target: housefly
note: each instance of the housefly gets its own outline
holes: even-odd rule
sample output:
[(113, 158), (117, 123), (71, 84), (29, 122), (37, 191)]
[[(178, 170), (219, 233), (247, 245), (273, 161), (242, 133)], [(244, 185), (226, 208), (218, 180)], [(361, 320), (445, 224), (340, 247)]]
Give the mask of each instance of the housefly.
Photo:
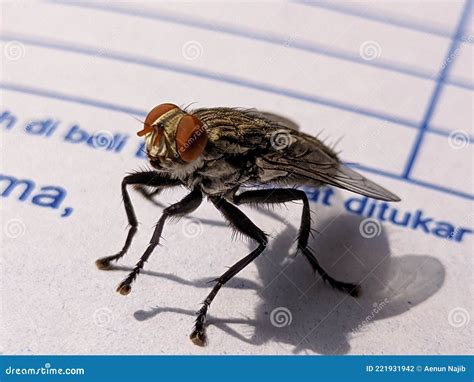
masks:
[[(160, 241), (165, 221), (171, 217), (179, 217), (193, 212), (201, 203), (204, 195), (216, 207), (234, 230), (256, 241), (256, 248), (215, 280), (215, 284), (199, 311), (190, 338), (197, 345), (206, 345), (206, 316), (211, 303), (223, 285), (259, 256), (264, 251), (268, 241), (267, 235), (248, 218), (237, 206), (242, 205), (278, 204), (293, 201), (302, 201), (303, 207), (300, 229), (297, 239), (297, 247), (321, 278), (335, 288), (356, 297), (359, 290), (358, 285), (333, 279), (320, 265), (316, 257), (307, 244), (311, 228), (310, 206), (306, 194), (294, 186), (308, 185), (315, 187), (331, 185), (373, 198), (388, 201), (400, 201), (397, 196), (342, 164), (335, 152), (316, 138), (298, 131), (267, 113), (237, 108), (203, 108), (192, 111), (184, 110), (173, 104), (166, 103), (153, 108), (145, 119), (143, 129), (137, 134), (146, 138), (146, 152), (153, 170), (133, 173), (123, 179), (121, 187), (126, 213), (130, 226), (124, 246), (118, 254), (98, 259), (96, 263), (100, 269), (107, 268), (111, 262), (120, 259), (128, 250), (136, 232), (138, 223), (127, 188), (130, 184), (139, 188), (146, 197), (151, 199), (163, 189), (182, 186), (190, 191), (182, 200), (164, 209), (147, 248), (128, 276), (119, 284), (117, 291), (124, 295), (130, 294), (132, 284)], [(268, 186), (256, 188), (252, 186)]]

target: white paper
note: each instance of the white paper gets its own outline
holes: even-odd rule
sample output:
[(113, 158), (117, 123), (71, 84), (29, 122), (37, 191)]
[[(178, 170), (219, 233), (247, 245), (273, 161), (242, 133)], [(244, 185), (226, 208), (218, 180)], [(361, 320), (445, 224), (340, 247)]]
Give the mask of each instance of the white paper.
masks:
[[(287, 3), (149, 2), (143, 3), (89, 2), (64, 4), (57, 2), (2, 2), (0, 143), (1, 157), (0, 180), (2, 229), (1, 260), (1, 352), (12, 354), (472, 354), (473, 148), (472, 10), (465, 10), (464, 2), (387, 2)], [(165, 224), (163, 245), (157, 248), (126, 298), (114, 290), (143, 253), (162, 210), (131, 190), (132, 197), (141, 226), (131, 248), (114, 271), (99, 271), (93, 262), (98, 258), (118, 252), (125, 240), (127, 224), (119, 186), (125, 173), (146, 167), (146, 159), (137, 157), (142, 139), (135, 136), (148, 109), (165, 101), (194, 107), (241, 106), (279, 113), (295, 121), (302, 131), (321, 137), (341, 151), (342, 160), (359, 164), (360, 172), (399, 195), (403, 201), (385, 207), (368, 200), (363, 213), (357, 214), (361, 197), (341, 190), (310, 192), (315, 234), (310, 243), (324, 267), (337, 279), (362, 283), (363, 295), (356, 300), (323, 284), (302, 256), (292, 257), (301, 214), (301, 204), (292, 202), (271, 212), (241, 207), (271, 238), (268, 250), (220, 290), (210, 309), (207, 348), (196, 347), (189, 339), (196, 311), (212, 286), (207, 283), (251, 251), (255, 244), (232, 238), (231, 230), (207, 200), (189, 218)], [(418, 218), (433, 219), (410, 228), (378, 220), (381, 208), (400, 219), (410, 212), (409, 226)], [(96, 148), (81, 140), (99, 132), (116, 137), (110, 149)], [(165, 206), (185, 196), (185, 189), (175, 189), (157, 198)], [(407, 177), (403, 177), (424, 120), (427, 126)], [(447, 75), (435, 98), (438, 76), (447, 64)], [(44, 194), (65, 194), (53, 207)], [(465, 12), (464, 26), (453, 47), (452, 39)], [(362, 231), (370, 223), (376, 231)]]

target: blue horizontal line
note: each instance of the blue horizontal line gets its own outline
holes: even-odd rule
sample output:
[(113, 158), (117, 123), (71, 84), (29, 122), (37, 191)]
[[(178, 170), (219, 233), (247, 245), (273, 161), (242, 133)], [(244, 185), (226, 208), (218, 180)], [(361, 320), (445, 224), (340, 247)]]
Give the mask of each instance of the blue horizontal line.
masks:
[[(55, 49), (97, 57), (146, 66), (207, 79), (249, 88), (321, 105), (330, 107), (366, 116), (373, 118), (392, 122), (408, 128), (419, 129), (419, 124), (417, 121), (409, 120), (390, 115), (388, 115), (367, 109), (360, 108), (356, 106), (294, 91), (288, 89), (275, 87), (268, 85), (219, 73), (200, 70), (170, 62), (153, 60), (148, 58), (140, 58), (123, 53), (108, 51), (106, 55), (97, 55), (100, 49), (88, 46), (78, 45), (74, 45), (67, 43), (48, 41), (36, 38), (17, 35), (11, 35), (4, 33), (0, 36), (0, 40), (18, 40), (28, 44), (34, 45), (50, 49)], [(435, 134), (448, 137), (449, 133), (439, 129), (430, 128), (429, 131)], [(470, 137), (470, 142), (474, 142), (474, 137)]]
[(449, 194), (455, 196), (470, 200), (474, 200), (474, 195), (446, 187), (423, 181), (418, 180), (411, 178), (405, 178), (398, 174), (393, 173), (363, 165), (355, 164), (350, 164), (349, 166), (360, 170), (390, 178), (423, 187), (429, 189)]
[[(428, 133), (433, 133), (433, 134), (449, 138), (454, 131), (446, 131), (441, 129), (435, 128), (427, 128), (426, 131)], [(468, 140), (467, 143), (469, 144), (473, 144), (474, 142), (474, 136), (471, 135), (464, 131), (463, 132), (463, 140), (467, 135)]]
[[(360, 7), (361, 10), (343, 5), (339, 2), (334, 1), (330, 2), (317, 0), (294, 0), (293, 2), (309, 6), (321, 8), (331, 11), (371, 20), (383, 23), (428, 34), (432, 34), (442, 37), (451, 39), (453, 33), (449, 29), (439, 26), (429, 25), (408, 19), (404, 16), (398, 16), (377, 13), (364, 8), (362, 4)], [(458, 37), (461, 42), (470, 43), (471, 45), (474, 41), (467, 36), (462, 35)]]
[[(62, 101), (75, 103), (107, 110), (141, 116), (145, 116), (147, 113), (143, 110), (125, 107), (110, 103), (86, 98), (85, 97), (73, 96), (53, 91), (23, 86), (22, 85), (0, 82), (0, 88), (7, 90), (23, 93), (50, 98)], [(414, 184), (427, 188), (472, 200), (474, 197), (466, 193), (420, 181), (412, 179), (405, 179), (399, 175), (382, 170), (356, 164), (352, 164), (349, 166), (379, 175)]]
[(100, 49), (89, 46), (68, 43), (10, 34), (5, 32), (0, 36), (0, 40), (17, 40), (24, 43), (50, 49), (56, 49), (96, 57), (124, 62), (193, 76), (249, 88), (325, 106), (358, 114), (414, 128), (418, 128), (420, 124), (416, 121), (410, 120), (379, 112), (371, 109), (360, 107), (346, 103), (292, 90), (242, 78), (216, 72), (197, 69), (172, 62), (136, 56), (120, 52), (108, 50), (105, 55), (99, 55)]
[[(67, 101), (117, 112), (136, 115), (135, 116), (147, 116), (147, 110), (132, 108), (116, 104), (83, 97), (70, 95), (49, 90), (45, 90), (43, 89), (4, 82), (0, 82), (0, 88), (7, 90), (25, 93), (55, 99)], [(430, 128), (427, 132), (449, 138), (450, 132), (439, 129)], [(474, 137), (469, 136), (469, 143), (474, 143)]]
[[(137, 109), (102, 101), (89, 98), (81, 97), (44, 89), (5, 82), (0, 82), (0, 88), (7, 90), (24, 93), (41, 96), (49, 98), (67, 101), (108, 110), (140, 116), (146, 116), (147, 112), (144, 110)], [(449, 136), (449, 133), (442, 130), (429, 130), (433, 133), (444, 136)]]
[(131, 114), (137, 116), (146, 116), (148, 111), (123, 106), (107, 102), (92, 99), (78, 96), (70, 95), (50, 90), (43, 89), (4, 82), (0, 82), (0, 88), (11, 91), (29, 94), (54, 99), (99, 108), (122, 113)]
[[(327, 56), (342, 60), (349, 61), (358, 64), (373, 67), (419, 78), (434, 81), (437, 77), (437, 73), (431, 73), (419, 68), (413, 68), (401, 65), (399, 63), (386, 60), (382, 61), (380, 60), (368, 61), (350, 51), (336, 50), (328, 46), (290, 39), (287, 36), (245, 28), (205, 20), (192, 18), (185, 16), (162, 11), (145, 10), (135, 9), (126, 9), (108, 4), (85, 2), (70, 2), (52, 1), (61, 5), (74, 6), (81, 8), (97, 10), (156, 20), (223, 33), (282, 46)], [(468, 90), (474, 90), (474, 84), (470, 82), (457, 79), (451, 79), (447, 82), (453, 86), (459, 87)]]

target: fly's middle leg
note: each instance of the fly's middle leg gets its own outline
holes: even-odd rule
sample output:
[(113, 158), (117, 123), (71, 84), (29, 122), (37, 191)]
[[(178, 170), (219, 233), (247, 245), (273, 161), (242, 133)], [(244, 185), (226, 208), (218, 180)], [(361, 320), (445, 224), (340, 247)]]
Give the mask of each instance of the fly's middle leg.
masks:
[(266, 189), (262, 190), (255, 190), (247, 191), (235, 196), (233, 200), (237, 205), (246, 203), (251, 204), (260, 204), (271, 203), (276, 204), (299, 200), (303, 201), (303, 208), (300, 228), (297, 241), (298, 248), (309, 262), (314, 270), (320, 275), (322, 279), (336, 289), (346, 292), (355, 297), (359, 295), (360, 291), (360, 287), (354, 284), (340, 281), (333, 278), (321, 267), (316, 257), (312, 251), (308, 246), (308, 241), (311, 230), (311, 212), (307, 196), (304, 191), (292, 189)]
[(258, 243), (258, 247), (245, 257), (236, 263), (217, 279), (215, 285), (210, 293), (205, 299), (201, 308), (197, 313), (194, 329), (189, 338), (197, 345), (204, 346), (207, 341), (205, 330), (206, 324), (206, 318), (209, 307), (215, 297), (222, 286), (254, 260), (264, 251), (268, 241), (266, 234), (260, 229), (242, 212), (236, 207), (222, 198), (211, 198), (212, 202), (228, 221), (234, 229), (253, 239)]
[(131, 290), (131, 285), (138, 275), (155, 248), (159, 243), (165, 222), (170, 217), (180, 217), (190, 213), (199, 207), (202, 201), (202, 194), (200, 190), (194, 188), (194, 190), (177, 203), (171, 205), (163, 210), (163, 213), (156, 226), (149, 244), (146, 250), (127, 277), (121, 282), (117, 288), (117, 290), (120, 294), (125, 295), (129, 294)]

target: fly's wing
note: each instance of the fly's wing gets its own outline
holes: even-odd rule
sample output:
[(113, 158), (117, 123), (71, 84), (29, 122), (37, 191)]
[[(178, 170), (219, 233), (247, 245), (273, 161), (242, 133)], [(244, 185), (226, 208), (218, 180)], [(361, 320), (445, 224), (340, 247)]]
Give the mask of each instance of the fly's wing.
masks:
[(219, 108), (201, 109), (194, 110), (193, 114), (202, 121), (206, 129), (209, 140), (207, 146), (219, 153), (224, 153), (227, 155), (240, 155), (264, 149), (267, 147), (266, 132), (278, 125), (271, 120), (263, 116), (262, 113), (254, 109), (247, 109), (220, 107)]
[(323, 184), (328, 184), (342, 188), (377, 199), (389, 201), (400, 201), (398, 197), (389, 191), (369, 180), (355, 171), (343, 165), (333, 151), (316, 138), (300, 132), (287, 123), (281, 116), (252, 109), (222, 108), (199, 109), (192, 112), (205, 124), (209, 139), (208, 145), (213, 149), (209, 151), (232, 156), (247, 155), (245, 160), (249, 160), (249, 154), (255, 157), (255, 163), (259, 169), (259, 178), (261, 183), (291, 183), (299, 185), (312, 185), (317, 187)]
[(373, 198), (388, 201), (400, 201), (399, 197), (341, 163), (333, 151), (316, 138), (291, 129), (280, 128), (266, 134), (271, 146), (269, 150), (257, 159), (257, 164), (262, 172), (263, 178), (269, 179), (273, 173), (277, 178), (272, 181), (286, 179), (296, 184), (319, 186), (323, 184), (331, 185)]

